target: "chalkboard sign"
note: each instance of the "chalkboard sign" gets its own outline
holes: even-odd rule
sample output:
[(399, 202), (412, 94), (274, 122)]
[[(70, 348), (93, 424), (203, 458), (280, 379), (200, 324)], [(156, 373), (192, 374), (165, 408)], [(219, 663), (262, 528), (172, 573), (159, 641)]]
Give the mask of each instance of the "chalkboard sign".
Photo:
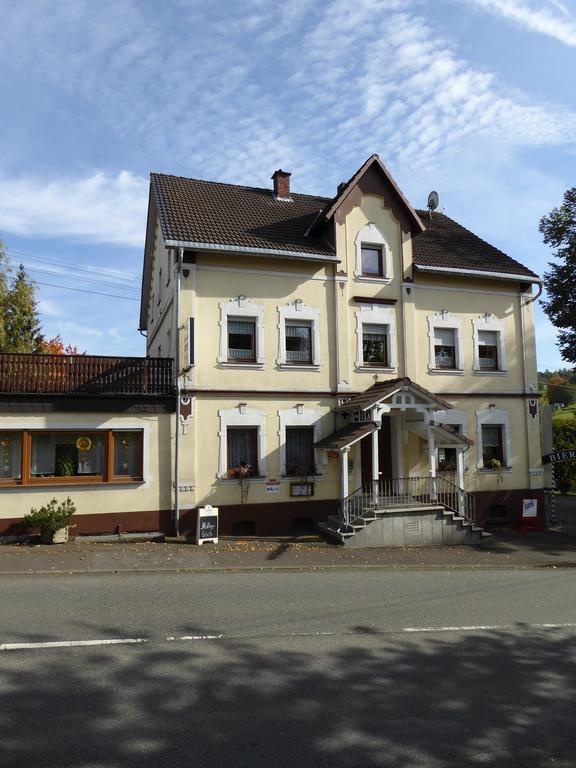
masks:
[(210, 504), (198, 509), (197, 532), (197, 544), (201, 544), (207, 541), (214, 543), (218, 543), (218, 508), (211, 507)]

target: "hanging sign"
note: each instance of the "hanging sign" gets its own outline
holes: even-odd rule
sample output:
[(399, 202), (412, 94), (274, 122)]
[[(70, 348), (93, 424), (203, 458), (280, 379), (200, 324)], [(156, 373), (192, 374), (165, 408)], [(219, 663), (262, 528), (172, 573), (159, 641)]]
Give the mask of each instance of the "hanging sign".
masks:
[(198, 509), (197, 526), (197, 544), (202, 544), (206, 542), (218, 543), (218, 508), (207, 505)]
[(547, 454), (542, 457), (543, 464), (555, 463), (573, 459), (576, 459), (576, 448), (571, 449), (566, 449)]

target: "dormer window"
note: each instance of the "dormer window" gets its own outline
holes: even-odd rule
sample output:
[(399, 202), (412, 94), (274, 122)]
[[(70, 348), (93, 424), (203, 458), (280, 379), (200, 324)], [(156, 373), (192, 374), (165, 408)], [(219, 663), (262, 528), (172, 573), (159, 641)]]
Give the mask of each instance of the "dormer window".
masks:
[(381, 278), (385, 276), (384, 260), (383, 249), (380, 245), (362, 244), (361, 249), (361, 256), (362, 276)]

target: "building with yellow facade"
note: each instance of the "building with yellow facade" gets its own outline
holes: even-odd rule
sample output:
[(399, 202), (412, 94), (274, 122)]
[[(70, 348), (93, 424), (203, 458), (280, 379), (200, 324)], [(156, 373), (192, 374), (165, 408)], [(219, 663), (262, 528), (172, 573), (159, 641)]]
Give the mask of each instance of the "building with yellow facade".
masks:
[(533, 272), (439, 212), (415, 211), (375, 154), (330, 199), (291, 192), (289, 172), (275, 171), (269, 190), (152, 173), (142, 288), (141, 329), (146, 332), (149, 357), (174, 357), (179, 391), (178, 426), (172, 425), (172, 445), (160, 448), (178, 456), (173, 503), (178, 531), (194, 532), (197, 507), (219, 507), (221, 533), (261, 535), (314, 530), (318, 526), (335, 539), (367, 543), (420, 543), (469, 539), (480, 523), (514, 523), (520, 517), (523, 499), (536, 499), (541, 507), (543, 478), (538, 414), (532, 287), (541, 283)]

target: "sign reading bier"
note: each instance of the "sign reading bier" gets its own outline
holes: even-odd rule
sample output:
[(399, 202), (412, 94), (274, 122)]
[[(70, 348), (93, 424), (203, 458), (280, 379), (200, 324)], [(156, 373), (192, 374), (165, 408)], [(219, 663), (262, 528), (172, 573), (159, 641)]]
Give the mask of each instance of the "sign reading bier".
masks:
[(197, 544), (202, 544), (206, 542), (218, 543), (218, 508), (207, 505), (198, 509), (197, 528)]
[(571, 449), (567, 449), (561, 450), (547, 454), (542, 457), (543, 464), (555, 463), (573, 459), (576, 459), (576, 447)]

